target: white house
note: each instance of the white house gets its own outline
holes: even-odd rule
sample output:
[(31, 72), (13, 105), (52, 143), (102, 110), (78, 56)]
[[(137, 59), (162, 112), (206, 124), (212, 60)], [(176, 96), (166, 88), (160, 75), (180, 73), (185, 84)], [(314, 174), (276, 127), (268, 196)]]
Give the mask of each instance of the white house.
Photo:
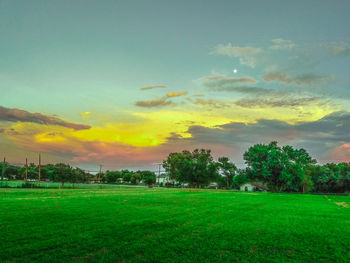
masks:
[(165, 186), (167, 183), (174, 184), (177, 182), (169, 178), (169, 177), (167, 173), (163, 173), (158, 176), (156, 176), (156, 182), (157, 184)]
[(249, 182), (242, 184), (240, 187), (240, 191), (246, 191), (250, 192), (259, 191), (266, 191), (268, 190), (266, 186), (264, 184), (257, 182)]
[(168, 182), (168, 178), (167, 174), (163, 173), (159, 175), (157, 175), (156, 180), (158, 184), (166, 184), (164, 183)]

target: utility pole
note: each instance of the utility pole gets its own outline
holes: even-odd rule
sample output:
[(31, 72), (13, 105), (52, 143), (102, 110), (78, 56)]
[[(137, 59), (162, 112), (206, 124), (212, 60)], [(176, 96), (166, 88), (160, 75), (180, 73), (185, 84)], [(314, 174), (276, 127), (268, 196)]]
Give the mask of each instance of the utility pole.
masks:
[(41, 153), (39, 153), (39, 160), (38, 171), (38, 175), (39, 179), (38, 182), (39, 180), (39, 184), (40, 186), (41, 176)]
[(160, 172), (161, 164), (159, 163), (158, 169), (159, 167), (158, 172), (158, 183), (159, 185), (160, 177)]
[(155, 182), (159, 184), (160, 176), (160, 170), (162, 163), (154, 163), (151, 165), (158, 165), (158, 174), (157, 178), (159, 179), (155, 180), (157, 181)]
[(28, 178), (28, 161), (26, 157), (25, 171), (25, 182), (27, 182)]
[(4, 157), (2, 169), (1, 174), (1, 180), (2, 182), (6, 171), (6, 157)]

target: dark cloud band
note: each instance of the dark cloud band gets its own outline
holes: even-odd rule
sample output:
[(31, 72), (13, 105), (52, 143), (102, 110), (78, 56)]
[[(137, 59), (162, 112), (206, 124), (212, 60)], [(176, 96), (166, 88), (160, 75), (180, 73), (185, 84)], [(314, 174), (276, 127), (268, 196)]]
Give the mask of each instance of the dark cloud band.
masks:
[(81, 124), (77, 124), (65, 121), (56, 117), (40, 114), (42, 113), (31, 113), (27, 111), (19, 109), (15, 109), (7, 108), (0, 106), (0, 121), (19, 122), (28, 122), (41, 124), (48, 125), (56, 125), (77, 130), (91, 129), (91, 126)]
[(173, 104), (171, 101), (167, 101), (165, 98), (161, 98), (161, 99), (146, 101), (137, 101), (135, 104), (136, 106), (149, 108), (156, 107), (165, 106)]

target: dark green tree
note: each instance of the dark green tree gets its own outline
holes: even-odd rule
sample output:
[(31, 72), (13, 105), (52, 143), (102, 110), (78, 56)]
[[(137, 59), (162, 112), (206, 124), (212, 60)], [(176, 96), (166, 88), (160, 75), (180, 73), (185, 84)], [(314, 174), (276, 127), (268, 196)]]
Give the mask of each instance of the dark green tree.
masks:
[(57, 164), (55, 164), (54, 167), (53, 171), (50, 175), (50, 180), (56, 182), (61, 182), (63, 188), (65, 182), (68, 182), (72, 180), (73, 174), (73, 170), (71, 166), (67, 164), (59, 163)]
[(86, 182), (88, 178), (87, 179), (87, 174), (82, 169), (78, 168), (75, 168), (72, 170), (71, 177), (69, 180), (73, 185), (73, 189), (75, 183), (81, 183)]
[(38, 169), (38, 165), (37, 167), (34, 163), (30, 163), (30, 165), (28, 167), (28, 179), (38, 179), (38, 174), (39, 170)]
[(131, 177), (130, 180), (131, 183), (135, 185), (136, 185), (140, 182), (141, 178), (141, 177), (140, 173), (136, 172), (134, 172)]
[(226, 188), (231, 189), (233, 184), (233, 179), (235, 176), (235, 175), (237, 168), (233, 162), (230, 162), (229, 158), (227, 157), (220, 157), (218, 160), (218, 166), (220, 170), (225, 178), (224, 179), (226, 183)]
[(234, 178), (233, 179), (233, 188), (238, 188), (243, 184), (249, 182), (250, 179), (247, 173), (246, 169), (240, 169), (236, 171), (236, 174)]
[(6, 163), (4, 159), (4, 162), (1, 163), (1, 181), (3, 181), (6, 174), (7, 162)]
[(17, 167), (13, 165), (7, 163), (6, 166), (5, 173), (5, 177), (9, 178), (10, 179), (22, 179), (20, 173), (20, 167)]
[(118, 171), (106, 171), (105, 175), (104, 176), (104, 181), (107, 183), (114, 183), (118, 180), (117, 179), (121, 177), (121, 173)]
[(210, 150), (201, 149), (201, 150), (196, 149), (192, 152), (186, 151), (181, 152), (183, 153), (173, 153), (169, 154), (167, 160), (163, 161), (163, 166), (167, 173), (169, 174), (170, 178), (180, 183), (188, 183), (194, 187), (202, 187), (207, 185), (211, 182), (217, 181), (218, 177), (218, 164), (214, 161)]
[(51, 164), (47, 164), (42, 167), (42, 173), (44, 178), (52, 179), (56, 169), (55, 166), (56, 165)]
[(314, 186), (314, 192), (335, 193), (339, 193), (350, 192), (350, 163), (341, 163), (337, 164), (329, 163), (323, 166), (319, 165), (311, 166), (309, 169), (309, 173)]
[(134, 173), (128, 170), (123, 170), (121, 171), (122, 173), (122, 178), (124, 182), (130, 182), (131, 178), (131, 177), (133, 174)]
[(145, 184), (149, 186), (147, 187), (152, 187), (152, 186), (156, 181), (156, 176), (154, 172), (148, 171), (142, 171), (143, 179), (142, 179)]
[(350, 192), (350, 163), (341, 163), (337, 165), (339, 166), (339, 171), (340, 175), (338, 181), (339, 192)]
[(310, 157), (308, 153), (303, 149), (295, 149), (290, 146), (279, 147), (276, 142), (272, 142), (268, 145), (262, 144), (257, 144), (249, 148), (247, 152), (244, 153), (244, 159), (247, 165), (247, 174), (250, 179), (260, 181), (266, 184), (271, 191), (279, 192), (284, 191), (300, 191), (303, 187), (303, 181), (306, 175), (307, 170), (309, 166), (315, 164), (316, 161)]

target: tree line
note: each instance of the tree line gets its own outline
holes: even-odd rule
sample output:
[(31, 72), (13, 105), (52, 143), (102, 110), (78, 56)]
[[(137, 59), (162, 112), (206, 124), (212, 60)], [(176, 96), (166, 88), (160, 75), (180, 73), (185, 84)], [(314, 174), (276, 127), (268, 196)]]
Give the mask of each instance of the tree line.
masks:
[(215, 162), (210, 150), (201, 149), (197, 149), (192, 152), (186, 151), (169, 154), (168, 158), (163, 161), (163, 166), (171, 179), (181, 183), (186, 183), (195, 188), (205, 187), (212, 182), (216, 182), (220, 188), (224, 188), (229, 189), (236, 188), (247, 182), (258, 182), (264, 184), (269, 191), (276, 192), (301, 192), (305, 193), (310, 192), (339, 193), (350, 192), (350, 163), (341, 163), (337, 164), (331, 163), (324, 165), (318, 165), (315, 159), (312, 158), (305, 149), (296, 149), (288, 145), (282, 147), (278, 146), (277, 142), (274, 141), (268, 144), (257, 144), (251, 147), (244, 153), (243, 158), (247, 167), (243, 169), (238, 169), (234, 163), (230, 161), (228, 157), (221, 157)]
[(21, 167), (15, 166), (5, 162), (2, 162), (2, 168), (1, 179), (6, 178), (19, 180), (34, 181), (39, 179), (39, 169), (40, 171), (40, 180), (47, 180), (62, 183), (62, 187), (66, 182), (75, 183), (83, 183), (89, 181), (92, 175), (79, 168), (74, 168), (67, 164), (62, 163), (41, 165), (41, 166), (31, 163), (28, 165)]
[[(244, 153), (243, 158), (247, 168), (240, 169), (227, 157), (220, 157), (216, 162), (209, 149), (197, 149), (191, 152), (186, 150), (181, 152), (170, 153), (163, 164), (167, 177), (175, 184), (198, 188), (203, 188), (214, 182), (219, 188), (234, 189), (247, 182), (259, 182), (272, 192), (302, 192), (341, 193), (350, 192), (350, 163), (341, 163), (337, 164), (331, 163), (320, 165), (309, 154), (305, 149), (296, 149), (288, 145), (281, 147), (274, 141), (268, 144), (257, 144), (252, 146)], [(150, 186), (156, 183), (156, 176), (154, 172), (148, 171), (131, 171), (127, 170), (113, 171), (107, 171), (94, 176), (78, 168), (74, 168), (67, 164), (60, 163), (43, 165), (39, 168), (41, 180), (49, 180), (55, 182), (61, 182), (63, 187), (65, 182), (76, 183), (85, 183), (94, 179), (104, 183), (146, 184)], [(39, 167), (33, 163), (24, 167), (18, 167), (2, 162), (1, 179), (12, 176), (24, 180), (31, 180), (38, 179)]]
[(54, 164), (48, 164), (39, 166), (31, 163), (27, 166), (20, 167), (12, 165), (6, 162), (1, 162), (1, 181), (5, 178), (30, 181), (37, 181), (39, 178), (39, 168), (40, 170), (40, 180), (44, 181), (48, 180), (54, 182), (60, 182), (63, 187), (66, 182), (74, 184), (77, 183), (86, 183), (94, 181), (105, 183), (115, 183), (120, 182), (134, 184), (138, 184), (141, 182), (150, 186), (155, 183), (156, 179), (155, 173), (150, 171), (136, 171), (136, 172), (127, 170), (115, 171), (109, 171), (103, 172), (93, 175), (79, 168), (75, 168), (67, 164), (62, 163)]

